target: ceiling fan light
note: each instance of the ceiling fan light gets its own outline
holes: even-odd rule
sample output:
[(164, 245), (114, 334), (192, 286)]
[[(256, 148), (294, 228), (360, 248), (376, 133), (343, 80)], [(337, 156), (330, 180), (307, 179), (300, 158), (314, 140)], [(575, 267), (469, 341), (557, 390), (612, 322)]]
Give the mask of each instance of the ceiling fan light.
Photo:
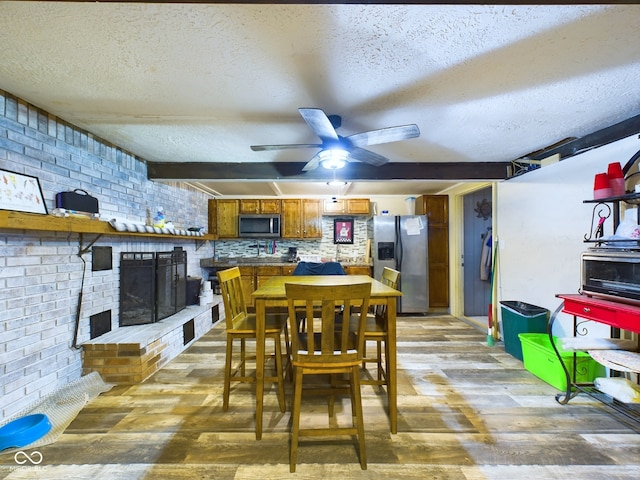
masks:
[(341, 149), (328, 149), (322, 151), (319, 153), (320, 163), (322, 166), (324, 168), (332, 170), (340, 169), (346, 166), (349, 153), (345, 150)]

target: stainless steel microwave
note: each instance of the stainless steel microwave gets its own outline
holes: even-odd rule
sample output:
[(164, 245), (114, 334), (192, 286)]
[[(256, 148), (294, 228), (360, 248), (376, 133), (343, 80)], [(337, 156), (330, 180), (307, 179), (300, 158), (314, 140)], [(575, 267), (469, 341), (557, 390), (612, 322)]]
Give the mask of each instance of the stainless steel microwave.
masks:
[(620, 302), (640, 305), (640, 251), (629, 251), (606, 249), (600, 251), (594, 250), (581, 253), (581, 275), (582, 293)]
[(238, 216), (239, 226), (239, 236), (242, 238), (276, 238), (281, 236), (281, 216), (277, 214), (242, 214)]

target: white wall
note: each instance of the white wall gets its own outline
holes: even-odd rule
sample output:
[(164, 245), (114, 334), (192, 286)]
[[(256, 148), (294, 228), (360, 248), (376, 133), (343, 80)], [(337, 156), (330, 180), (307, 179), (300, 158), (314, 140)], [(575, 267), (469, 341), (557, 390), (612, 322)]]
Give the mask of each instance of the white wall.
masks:
[[(590, 246), (582, 241), (589, 233), (594, 205), (582, 201), (593, 197), (593, 181), (595, 173), (606, 172), (609, 163), (619, 161), (623, 166), (640, 148), (640, 139), (635, 135), (619, 141), (581, 154), (497, 184), (498, 278), (498, 300), (519, 300), (546, 308), (553, 312), (561, 303), (555, 295), (561, 293), (577, 293), (580, 286), (580, 254)], [(570, 333), (570, 317), (562, 313), (558, 318), (560, 323), (554, 331), (557, 336)], [(612, 234), (612, 218), (605, 222), (605, 235)], [(592, 334), (601, 334), (599, 330), (590, 329)]]
[[(388, 210), (389, 215), (404, 215), (408, 214), (405, 199), (412, 195), (393, 195), (383, 196), (379, 195), (370, 197), (370, 201), (375, 205), (375, 215), (382, 215), (383, 210)], [(419, 195), (413, 195), (415, 199)]]
[[(90, 315), (111, 311), (112, 329), (118, 328), (119, 290), (119, 252), (145, 252), (170, 251), (176, 246), (184, 247), (188, 259), (187, 274), (201, 277), (200, 259), (213, 256), (211, 241), (200, 249), (194, 240), (152, 237), (84, 236), (62, 232), (0, 230), (0, 423), (57, 389), (80, 377), (82, 373), (81, 350), (73, 347), (78, 298), (81, 286), (83, 291), (78, 330), (78, 345), (90, 338)], [(55, 193), (80, 188), (99, 198), (100, 212), (108, 218), (116, 217), (144, 222), (147, 210), (163, 204), (169, 219), (184, 226), (198, 226), (207, 224), (207, 196), (182, 184), (161, 184), (147, 180), (146, 166), (143, 161), (100, 139), (0, 90), (0, 168), (38, 177), (48, 209), (53, 211)], [(93, 240), (97, 246), (112, 246), (113, 269), (92, 272), (90, 252), (82, 256), (87, 265), (83, 284), (83, 262), (77, 254)]]

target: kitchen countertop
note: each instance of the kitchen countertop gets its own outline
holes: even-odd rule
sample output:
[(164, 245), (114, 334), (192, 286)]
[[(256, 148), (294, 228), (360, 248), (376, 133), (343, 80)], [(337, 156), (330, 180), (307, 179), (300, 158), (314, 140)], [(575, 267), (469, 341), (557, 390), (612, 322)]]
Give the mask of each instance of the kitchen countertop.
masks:
[[(236, 266), (248, 266), (252, 267), (259, 266), (291, 266), (296, 265), (297, 262), (287, 262), (281, 258), (257, 257), (237, 257), (233, 258), (222, 258), (217, 261), (213, 258), (200, 259), (200, 266), (204, 268), (228, 268)], [(370, 267), (372, 263), (362, 262), (355, 262), (349, 261), (347, 262), (339, 262), (344, 266)]]

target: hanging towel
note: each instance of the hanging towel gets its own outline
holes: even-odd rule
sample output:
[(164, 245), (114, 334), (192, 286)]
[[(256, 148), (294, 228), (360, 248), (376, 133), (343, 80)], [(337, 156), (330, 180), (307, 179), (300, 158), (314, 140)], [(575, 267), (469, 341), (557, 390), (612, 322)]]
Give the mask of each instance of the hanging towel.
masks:
[(491, 276), (492, 248), (492, 233), (487, 233), (483, 240), (483, 245), (481, 254), (480, 271), (480, 279), (483, 281), (489, 281)]

